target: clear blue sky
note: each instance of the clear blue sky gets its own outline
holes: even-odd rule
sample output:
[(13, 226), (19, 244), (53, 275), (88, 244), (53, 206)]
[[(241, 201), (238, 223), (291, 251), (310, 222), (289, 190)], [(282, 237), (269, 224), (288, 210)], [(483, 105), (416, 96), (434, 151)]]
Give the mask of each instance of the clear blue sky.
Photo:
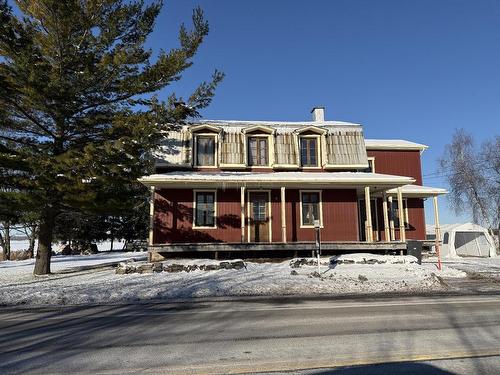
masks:
[[(201, 5), (211, 26), (210, 33), (195, 59), (195, 64), (184, 75), (181, 81), (166, 89), (161, 95), (164, 100), (172, 90), (186, 97), (201, 81), (209, 78), (215, 68), (227, 73), (211, 106), (202, 112), (203, 118), (218, 119), (267, 120), (297, 121), (310, 119), (310, 109), (315, 105), (326, 106), (326, 119), (356, 122), (363, 124), (366, 137), (404, 139), (426, 144), (430, 147), (423, 155), (424, 185), (446, 187), (445, 179), (436, 175), (437, 161), (456, 128), (463, 128), (474, 134), (478, 143), (500, 132), (500, 0), (495, 0), (282, 0), (167, 0), (148, 44), (155, 51), (177, 47), (177, 32), (181, 22), (189, 23), (193, 7)], [(467, 216), (458, 217), (449, 209), (446, 198), (440, 198), (442, 222), (451, 223), (470, 220)], [(427, 223), (433, 223), (432, 202), (426, 202)]]
[[(363, 1), (350, 0), (320, 1), (289, 1), (171, 0), (166, 3), (150, 42), (153, 48), (169, 48), (176, 45), (176, 31), (182, 21), (189, 21), (192, 8), (200, 4), (210, 23), (211, 31), (195, 60), (195, 65), (186, 72), (181, 82), (166, 90), (165, 95), (172, 89), (185, 96), (216, 68), (226, 72), (226, 78), (218, 90), (213, 104), (202, 112), (203, 117), (213, 119), (280, 120), (298, 121), (310, 119), (310, 107), (320, 104), (325, 106), (327, 119), (363, 123), (366, 138), (400, 138), (426, 144), (430, 147), (423, 155), (424, 185), (446, 187), (445, 179), (435, 176), (437, 162), (455, 129), (463, 128), (474, 134), (478, 143), (500, 131), (500, 1), (427, 0)], [(468, 220), (466, 216), (458, 217), (449, 209), (446, 198), (440, 198), (442, 222), (450, 223)], [(426, 204), (427, 223), (433, 223), (432, 204), (429, 200)]]

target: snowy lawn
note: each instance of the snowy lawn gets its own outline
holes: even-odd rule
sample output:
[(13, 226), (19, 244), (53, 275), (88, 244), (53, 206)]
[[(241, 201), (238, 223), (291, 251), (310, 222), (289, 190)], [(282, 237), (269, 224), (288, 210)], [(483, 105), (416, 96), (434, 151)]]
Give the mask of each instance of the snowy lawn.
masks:
[[(106, 252), (93, 255), (81, 255), (67, 256), (57, 255), (52, 257), (51, 262), (51, 268), (52, 272), (61, 274), (79, 270), (79, 269), (125, 261), (129, 259), (143, 260), (147, 260), (147, 254), (139, 252)], [(4, 261), (0, 262), (0, 284), (13, 284), (25, 282), (35, 282), (43, 279), (44, 280), (57, 277), (57, 275), (46, 277), (38, 277), (36, 278), (32, 275), (35, 261), (34, 259), (19, 261)], [(0, 288), (0, 301), (2, 301), (2, 294), (4, 291)]]
[[(443, 269), (451, 268), (461, 270), (471, 274), (480, 274), (492, 276), (500, 279), (500, 257), (485, 258), (473, 257), (458, 257), (456, 258), (446, 258), (442, 259)], [(424, 266), (430, 263), (437, 263), (437, 257), (430, 257), (430, 258), (423, 259)]]
[[(264, 263), (246, 262), (246, 267), (240, 270), (230, 269), (223, 269), (212, 271), (201, 270), (144, 274), (137, 273), (121, 275), (115, 274), (115, 269), (97, 269), (67, 273), (56, 273), (85, 264), (106, 263), (112, 259), (134, 257), (142, 253), (117, 253), (91, 256), (54, 257), (53, 270), (56, 274), (46, 277), (31, 277), (33, 261), (7, 262), (0, 263), (0, 304), (21, 304), (44, 305), (68, 304), (123, 303), (164, 299), (187, 299), (195, 297), (305, 295), (402, 292), (418, 292), (437, 291), (447, 289), (436, 276), (447, 277), (466, 277), (465, 273), (447, 266), (441, 272), (437, 270), (435, 265), (428, 263), (421, 266), (411, 262), (413, 257), (387, 257), (377, 258), (381, 263), (368, 263), (359, 256), (340, 256), (337, 260), (346, 261), (330, 264), (330, 258), (321, 258), (321, 276), (314, 275), (318, 266), (310, 265), (303, 265), (298, 268), (292, 268), (289, 261), (277, 263)], [(173, 259), (164, 262), (164, 266), (175, 264), (190, 265), (200, 265), (219, 264), (220, 261), (202, 259), (198, 260)], [(368, 260), (374, 257), (368, 254), (360, 254)]]

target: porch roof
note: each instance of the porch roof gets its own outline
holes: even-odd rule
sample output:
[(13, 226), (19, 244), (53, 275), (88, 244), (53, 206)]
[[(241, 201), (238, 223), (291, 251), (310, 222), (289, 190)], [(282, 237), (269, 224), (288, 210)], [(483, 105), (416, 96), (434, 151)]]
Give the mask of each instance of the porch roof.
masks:
[(140, 178), (139, 181), (145, 185), (149, 186), (182, 185), (180, 186), (191, 185), (226, 186), (230, 185), (235, 186), (271, 186), (275, 187), (284, 186), (309, 186), (313, 185), (317, 186), (342, 187), (363, 187), (367, 186), (387, 189), (400, 187), (415, 182), (414, 178), (376, 173), (354, 172), (204, 172), (178, 171), (151, 175)]
[[(435, 196), (447, 194), (448, 192), (446, 189), (433, 187), (415, 185), (411, 184), (402, 186), (402, 190), (403, 196), (407, 197), (424, 198), (433, 197)], [(396, 196), (397, 194), (397, 189), (390, 189), (385, 192), (389, 195)]]

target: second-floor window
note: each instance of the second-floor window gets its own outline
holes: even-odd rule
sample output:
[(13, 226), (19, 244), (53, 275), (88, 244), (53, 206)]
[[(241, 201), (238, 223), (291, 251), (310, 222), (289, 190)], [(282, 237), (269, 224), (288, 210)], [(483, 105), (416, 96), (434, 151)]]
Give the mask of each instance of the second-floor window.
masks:
[(199, 135), (201, 136), (196, 136), (196, 166), (215, 166), (215, 136), (205, 136)]
[(248, 137), (248, 166), (268, 166), (268, 137)]
[(300, 151), (301, 159), (301, 165), (304, 167), (318, 167), (318, 149), (317, 138), (308, 138), (302, 137), (304, 138), (300, 138), (300, 145), (301, 153)]

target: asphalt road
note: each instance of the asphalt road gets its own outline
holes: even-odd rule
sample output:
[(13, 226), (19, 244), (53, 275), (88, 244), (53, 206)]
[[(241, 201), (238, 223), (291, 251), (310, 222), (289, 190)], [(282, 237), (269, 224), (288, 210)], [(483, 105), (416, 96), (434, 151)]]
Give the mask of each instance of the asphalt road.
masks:
[[(82, 373), (103, 374), (221, 374), (276, 371), (318, 368), (311, 373), (331, 373), (331, 368), (339, 366), (368, 366), (374, 363), (418, 361), (432, 374), (462, 373), (483, 374), (491, 372), (491, 363), (500, 364), (500, 297), (496, 295), (483, 296), (368, 299), (349, 300), (332, 298), (307, 300), (291, 298), (239, 300), (191, 303), (167, 303), (135, 305), (30, 309), (0, 307), (0, 374), (78, 374)], [(430, 372), (436, 369), (433, 360), (484, 357), (488, 358), (469, 362), (453, 372)], [(415, 373), (427, 373), (413, 367)], [(351, 374), (367, 372), (345, 372)]]

